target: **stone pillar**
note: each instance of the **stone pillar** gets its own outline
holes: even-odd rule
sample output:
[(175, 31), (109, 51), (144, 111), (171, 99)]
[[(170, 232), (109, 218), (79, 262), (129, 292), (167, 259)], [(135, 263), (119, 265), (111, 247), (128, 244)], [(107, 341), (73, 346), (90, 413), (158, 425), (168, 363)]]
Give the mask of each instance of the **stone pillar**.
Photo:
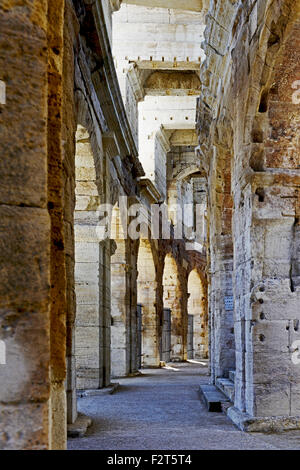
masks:
[(137, 317), (137, 257), (138, 241), (123, 238), (116, 241), (116, 250), (113, 254), (111, 260), (111, 316), (112, 320), (111, 333), (111, 359), (112, 377), (119, 377), (138, 372), (137, 341), (138, 332)]
[[(235, 317), (237, 369), (235, 391), (235, 407), (231, 408), (229, 415), (242, 429), (253, 431), (278, 431), (299, 428), (300, 404), (300, 379), (299, 356), (300, 333), (299, 230), (299, 102), (293, 102), (292, 91), (300, 72), (300, 57), (299, 34), (300, 20), (299, 3), (291, 17), (291, 22), (283, 41), (279, 41), (276, 55), (269, 43), (270, 77), (260, 96), (255, 96), (250, 90), (252, 102), (257, 98), (261, 100), (253, 119), (246, 122), (245, 133), (252, 141), (244, 146), (245, 136), (238, 142), (241, 148), (239, 155), (246, 156), (245, 161), (236, 161), (235, 188), (234, 236), (235, 270)], [(282, 28), (281, 17), (275, 27)], [(243, 167), (247, 161), (252, 169)], [(242, 111), (238, 109), (237, 116), (239, 120)], [(266, 27), (267, 39), (271, 31)]]
[(102, 259), (100, 263), (99, 285), (100, 289), (100, 367), (100, 388), (110, 385), (111, 381), (111, 303), (111, 279), (110, 277), (111, 273), (110, 269), (111, 251), (111, 240), (106, 240), (101, 243), (102, 247)]
[(79, 126), (77, 133), (76, 160), (76, 199), (75, 222), (75, 278), (77, 310), (76, 315), (76, 332), (75, 336), (76, 352), (77, 389), (96, 389), (108, 385), (110, 381), (110, 269), (111, 244), (109, 239), (100, 240), (100, 233), (98, 229), (100, 215), (98, 211), (99, 204), (102, 198), (106, 203), (105, 193), (107, 189), (102, 180), (107, 180), (108, 166), (104, 152), (103, 159), (103, 172), (99, 177), (95, 163), (95, 157), (91, 147), (91, 141), (95, 142), (94, 136), (88, 133), (85, 128)]
[(171, 360), (176, 361), (187, 360), (187, 311), (183, 312), (183, 300), (187, 301), (187, 293), (184, 295), (180, 282), (176, 263), (171, 255), (167, 255), (165, 259), (165, 265), (163, 279), (163, 284), (164, 290), (163, 294), (164, 300), (164, 308), (169, 308), (171, 311)]
[(231, 184), (231, 170), (227, 163), (230, 159), (230, 154), (225, 148), (215, 147), (211, 157), (209, 179), (209, 193), (208, 214), (210, 226), (209, 232), (210, 238), (210, 280), (211, 280), (209, 301), (210, 323), (211, 374), (213, 382), (219, 377), (228, 376), (228, 371), (235, 368), (234, 326), (233, 313), (233, 287), (232, 283), (233, 269), (233, 254), (231, 221), (232, 213)]
[(188, 297), (188, 314), (193, 315), (194, 319), (193, 327), (194, 333), (193, 342), (194, 358), (196, 359), (207, 358), (207, 336), (206, 313), (206, 307), (204, 287), (201, 280), (199, 275), (196, 270), (192, 270), (189, 276), (188, 283), (188, 288), (189, 292)]
[(86, 230), (81, 226), (75, 225), (75, 231), (76, 249), (75, 254), (76, 260), (75, 271), (76, 293), (77, 308), (76, 317), (76, 355), (77, 389), (88, 389), (99, 388), (102, 381), (102, 374), (100, 366), (100, 358), (101, 350), (100, 341), (101, 315), (100, 311), (101, 307), (101, 293), (99, 288), (100, 278), (101, 261), (103, 257), (103, 247), (93, 237), (88, 239), (88, 231), (90, 227)]
[(158, 333), (158, 320), (157, 318), (155, 300), (157, 283), (154, 281), (138, 281), (138, 287), (139, 291), (138, 298), (139, 303), (142, 304), (142, 367), (155, 367), (159, 366), (160, 359), (159, 350)]
[[(1, 185), (0, 192), (0, 256), (1, 272), (0, 295), (0, 340), (5, 342), (5, 364), (0, 364), (0, 449), (19, 449), (44, 450), (53, 448), (62, 449), (66, 447), (65, 400), (64, 384), (65, 372), (65, 326), (64, 251), (61, 216), (62, 207), (60, 172), (57, 181), (57, 199), (53, 202), (48, 193), (48, 164), (53, 164), (55, 174), (62, 158), (61, 145), (61, 120), (57, 118), (57, 111), (61, 117), (61, 69), (64, 3), (49, 1), (43, 3), (34, 1), (27, 3), (6, 2), (0, 6), (0, 73), (1, 89), (5, 88), (5, 100), (1, 95), (0, 106), (0, 149), (1, 153), (0, 174)], [(55, 241), (59, 241), (56, 250), (61, 252), (58, 262), (62, 289), (58, 304), (63, 306), (57, 318), (54, 304), (56, 299), (51, 290), (55, 261), (53, 257)], [(55, 203), (59, 216), (60, 231), (56, 240), (48, 210)], [(55, 62), (53, 53), (54, 40), (59, 56)], [(48, 148), (48, 136), (53, 144)], [(52, 96), (54, 88), (56, 101)], [(48, 61), (53, 61), (50, 67)]]
[(156, 305), (156, 291), (157, 289), (156, 274), (150, 243), (148, 240), (141, 240), (140, 243), (138, 258), (138, 303), (142, 305), (142, 365), (145, 367), (149, 366), (154, 367), (158, 367), (160, 362), (159, 343), (159, 338), (158, 334), (159, 330), (159, 323)]
[[(282, 195), (295, 195), (295, 182), (292, 177), (284, 185), (271, 183), (274, 179), (273, 175), (261, 174), (253, 178), (252, 185), (247, 185), (241, 194), (236, 193), (236, 204), (239, 209), (235, 217), (235, 238), (236, 266), (235, 299), (236, 319), (235, 323), (236, 337), (236, 356), (237, 362), (235, 390), (235, 408), (231, 410), (230, 417), (244, 430), (278, 430), (298, 427), (294, 418), (300, 416), (299, 397), (300, 393), (299, 382), (300, 372), (298, 363), (293, 361), (292, 353), (297, 350), (300, 338), (299, 325), (300, 318), (299, 313), (300, 294), (299, 287), (293, 284), (292, 269), (292, 253), (296, 239), (294, 212), (291, 204), (282, 201)], [(249, 417), (256, 417), (251, 426), (246, 422)]]
[(130, 371), (130, 312), (130, 270), (130, 266), (125, 261), (122, 255), (125, 257), (125, 253), (119, 253), (120, 247), (120, 242), (117, 242), (118, 247), (115, 254), (112, 256), (111, 265), (111, 278), (112, 282), (111, 291), (111, 314), (112, 318), (111, 335), (111, 361), (112, 377), (119, 377), (128, 375)]

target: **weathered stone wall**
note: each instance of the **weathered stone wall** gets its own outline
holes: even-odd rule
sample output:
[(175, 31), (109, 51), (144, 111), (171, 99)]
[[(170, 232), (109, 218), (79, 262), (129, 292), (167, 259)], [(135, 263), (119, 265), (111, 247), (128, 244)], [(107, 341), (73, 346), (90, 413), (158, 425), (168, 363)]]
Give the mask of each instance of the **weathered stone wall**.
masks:
[(188, 314), (194, 316), (193, 327), (194, 331), (193, 338), (193, 358), (198, 359), (207, 358), (208, 353), (207, 340), (208, 337), (207, 332), (207, 327), (205, 301), (205, 291), (202, 284), (201, 278), (196, 269), (195, 269), (190, 272), (188, 279)]
[[(4, 449), (65, 449), (68, 424), (77, 420), (76, 388), (98, 388), (110, 384), (112, 366), (114, 375), (123, 375), (137, 371), (137, 326), (136, 322), (138, 241), (127, 240), (122, 247), (120, 239), (98, 240), (95, 231), (100, 215), (97, 211), (99, 203), (116, 203), (119, 195), (126, 195), (134, 201), (141, 201), (139, 179), (144, 175), (135, 144), (137, 136), (137, 96), (134, 97), (134, 110), (130, 119), (134, 125), (132, 130), (124, 108), (111, 52), (110, 16), (112, 12), (113, 2), (56, 1), (28, 2), (6, 2), (0, 6), (1, 17), (0, 80), (6, 84), (6, 103), (0, 104), (1, 135), (1, 181), (0, 186), (1, 234), (0, 339), (6, 342), (7, 365), (0, 365), (0, 447)], [(186, 360), (187, 314), (187, 280), (189, 272), (197, 266), (205, 280), (205, 253), (186, 251), (184, 240), (171, 240), (150, 241), (154, 269), (148, 278), (139, 279), (149, 307), (147, 320), (152, 343), (146, 351), (145, 364), (159, 366), (159, 351), (163, 305), (163, 261), (168, 253), (177, 265), (176, 298), (173, 303), (174, 319), (174, 357)], [(179, 128), (190, 129), (194, 127), (195, 98), (179, 96), (170, 107), (178, 116)], [(153, 155), (153, 170), (158, 188), (145, 183), (148, 189), (146, 205), (161, 193), (165, 196), (165, 151)], [(161, 104), (162, 120), (172, 121), (173, 114)], [(161, 125), (161, 121), (150, 126), (154, 144)], [(174, 34), (187, 28), (173, 24), (171, 28)], [(181, 14), (175, 11), (172, 15), (180, 23)], [(111, 338), (112, 316), (115, 329)], [(183, 44), (190, 33), (185, 30)], [(143, 340), (150, 343), (150, 335)]]
[[(216, 311), (219, 319), (230, 325), (220, 310), (224, 299), (224, 290), (217, 290), (214, 266), (218, 265), (218, 253), (213, 250), (215, 235), (223, 235), (222, 218), (225, 223), (231, 207), (230, 192), (232, 196), (234, 212), (232, 243), (230, 239), (230, 222), (226, 223), (229, 244), (222, 252), (228, 254), (228, 269), (232, 271), (231, 247), (233, 241), (234, 324), (236, 351), (235, 407), (229, 414), (243, 429), (245, 416), (265, 417), (285, 416), (285, 426), (296, 426), (292, 418), (300, 413), (297, 406), (298, 388), (298, 368), (291, 360), (292, 344), (297, 335), (299, 315), (294, 306), (299, 302), (298, 276), (295, 262), (298, 243), (299, 177), (299, 147), (296, 135), (299, 128), (299, 106), (292, 102), (293, 84), (299, 77), (299, 2), (284, 1), (270, 2), (237, 2), (212, 2), (207, 21), (205, 48), (207, 59), (203, 66), (201, 75), (203, 90), (198, 109), (198, 126), (200, 137), (200, 150), (209, 179), (211, 266), (210, 311)], [(221, 325), (211, 324), (211, 334), (224, 344), (229, 338)], [(222, 371), (222, 351), (219, 351), (212, 370), (214, 377)], [(261, 419), (257, 424), (268, 429), (283, 425)], [(218, 214), (213, 214), (214, 205), (221, 196), (223, 201)], [(217, 173), (223, 158), (226, 172), (223, 176)], [(228, 203), (224, 200), (228, 192)], [(212, 353), (216, 349), (212, 343)]]
[[(65, 405), (63, 383), (65, 372), (65, 355), (64, 332), (65, 328), (64, 293), (55, 300), (56, 293), (49, 287), (56, 272), (60, 273), (61, 287), (65, 287), (64, 260), (59, 247), (62, 232), (61, 195), (59, 191), (54, 194), (54, 179), (61, 177), (61, 118), (63, 35), (63, 2), (44, 1), (15, 6), (15, 2), (6, 2), (0, 6), (1, 16), (1, 79), (6, 85), (6, 102), (1, 107), (1, 239), (1, 337), (6, 343), (6, 365), (0, 365), (1, 385), (1, 416), (0, 447), (7, 449), (43, 449), (51, 447), (62, 448), (65, 444)], [(61, 315), (57, 316), (57, 310), (62, 308)], [(51, 212), (54, 205), (58, 212)], [(47, 166), (50, 171), (47, 177)], [(53, 433), (48, 432), (52, 427)]]

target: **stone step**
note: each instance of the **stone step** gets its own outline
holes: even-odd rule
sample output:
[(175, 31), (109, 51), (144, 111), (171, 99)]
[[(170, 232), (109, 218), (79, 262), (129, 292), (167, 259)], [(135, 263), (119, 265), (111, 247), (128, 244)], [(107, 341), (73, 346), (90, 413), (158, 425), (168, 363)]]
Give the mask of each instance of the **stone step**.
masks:
[(230, 370), (229, 373), (229, 380), (231, 380), (234, 384), (235, 382), (235, 370)]
[(200, 397), (210, 412), (222, 412), (222, 404), (226, 403), (227, 401), (229, 404), (229, 400), (216, 386), (212, 385), (205, 384), (201, 384), (199, 390)]
[(91, 418), (79, 412), (76, 420), (75, 423), (67, 425), (67, 433), (68, 437), (72, 438), (83, 437), (86, 433), (89, 426), (91, 426), (92, 422)]
[(116, 393), (115, 392), (119, 389), (120, 384), (116, 382), (117, 383), (112, 383), (108, 386), (100, 389), (94, 389), (78, 390), (77, 393), (77, 397), (80, 398), (95, 396), (99, 396)]
[(217, 379), (216, 380), (216, 385), (219, 390), (224, 393), (227, 398), (233, 403), (234, 403), (234, 383), (230, 380), (226, 378), (219, 378)]

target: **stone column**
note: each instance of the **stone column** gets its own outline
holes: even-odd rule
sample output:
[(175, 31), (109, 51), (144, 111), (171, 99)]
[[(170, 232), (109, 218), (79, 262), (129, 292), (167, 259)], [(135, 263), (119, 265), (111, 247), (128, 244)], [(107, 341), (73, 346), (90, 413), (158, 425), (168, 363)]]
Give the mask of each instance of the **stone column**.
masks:
[(112, 318), (111, 335), (111, 359), (112, 377), (120, 377), (128, 375), (130, 371), (130, 312), (130, 266), (121, 259), (117, 249), (116, 253), (112, 256), (111, 267), (111, 276), (112, 282), (111, 291), (112, 295), (111, 300), (111, 314)]
[(179, 278), (176, 262), (170, 254), (166, 256), (163, 279), (164, 293), (163, 292), (164, 302), (164, 308), (169, 308), (171, 311), (171, 360), (176, 361), (187, 360), (187, 311), (183, 309), (184, 301), (187, 302), (187, 293), (184, 294)]
[(231, 225), (232, 210), (231, 187), (231, 170), (227, 163), (230, 159), (230, 154), (225, 148), (215, 147), (211, 156), (209, 178), (209, 191), (208, 214), (210, 226), (209, 231), (210, 241), (209, 245), (210, 251), (209, 255), (211, 263), (210, 270), (210, 277), (211, 281), (209, 302), (210, 320), (211, 375), (214, 382), (218, 377), (228, 376), (228, 371), (235, 368), (234, 326), (233, 313), (233, 288), (232, 284), (233, 262), (232, 230)]
[(154, 367), (158, 367), (160, 362), (159, 343), (158, 333), (159, 331), (159, 321), (157, 313), (156, 298), (157, 285), (156, 276), (156, 272), (153, 260), (150, 243), (148, 240), (141, 240), (139, 249), (138, 262), (138, 303), (142, 305), (142, 365), (145, 367), (149, 366)]
[[(56, 172), (62, 158), (61, 140), (61, 68), (64, 7), (63, 2), (45, 1), (24, 3), (6, 2), (1, 4), (0, 27), (0, 73), (1, 89), (5, 88), (5, 100), (1, 95), (0, 106), (1, 151), (0, 178), (0, 247), (1, 280), (0, 287), (0, 340), (5, 342), (5, 364), (0, 364), (0, 448), (9, 450), (26, 449), (44, 450), (53, 448), (64, 449), (66, 444), (65, 396), (64, 388), (65, 368), (65, 326), (64, 251), (61, 214), (62, 210), (60, 172)], [(58, 304), (63, 306), (58, 315), (55, 309), (55, 297), (51, 291), (55, 260), (55, 248), (59, 253), (59, 271), (62, 275), (61, 293)], [(48, 195), (48, 164), (53, 164), (57, 179), (57, 198), (54, 202)], [(52, 221), (48, 210), (55, 205), (59, 214), (59, 232), (55, 233), (51, 227)], [(53, 53), (54, 37), (59, 57)], [(48, 148), (48, 136), (53, 145)], [(52, 93), (55, 89), (55, 101)]]
[[(235, 262), (235, 317), (237, 368), (235, 392), (235, 407), (230, 409), (230, 417), (243, 429), (253, 431), (278, 431), (299, 428), (300, 404), (300, 378), (299, 355), (300, 336), (299, 227), (299, 183), (299, 102), (293, 102), (292, 96), (294, 83), (299, 79), (300, 67), (300, 55), (299, 36), (300, 19), (299, 2), (290, 18), (291, 23), (275, 54), (270, 44), (267, 56), (270, 61), (270, 75), (267, 85), (256, 97), (251, 89), (249, 93), (253, 104), (260, 99), (256, 114), (242, 128), (246, 135), (240, 134), (236, 140), (240, 147), (239, 156), (243, 161), (237, 158), (235, 166), (234, 258)], [(242, 109), (237, 108), (237, 120), (241, 121)], [(266, 27), (267, 39), (271, 31)], [(280, 18), (276, 27), (282, 27)], [(250, 169), (244, 162), (249, 162)]]

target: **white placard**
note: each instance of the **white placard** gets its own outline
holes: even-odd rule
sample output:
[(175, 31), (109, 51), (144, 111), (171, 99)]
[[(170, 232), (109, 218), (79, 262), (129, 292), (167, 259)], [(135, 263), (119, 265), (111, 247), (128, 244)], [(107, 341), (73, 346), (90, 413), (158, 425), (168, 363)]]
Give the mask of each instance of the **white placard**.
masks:
[(5, 105), (6, 103), (6, 85), (4, 81), (0, 80), (0, 104)]

